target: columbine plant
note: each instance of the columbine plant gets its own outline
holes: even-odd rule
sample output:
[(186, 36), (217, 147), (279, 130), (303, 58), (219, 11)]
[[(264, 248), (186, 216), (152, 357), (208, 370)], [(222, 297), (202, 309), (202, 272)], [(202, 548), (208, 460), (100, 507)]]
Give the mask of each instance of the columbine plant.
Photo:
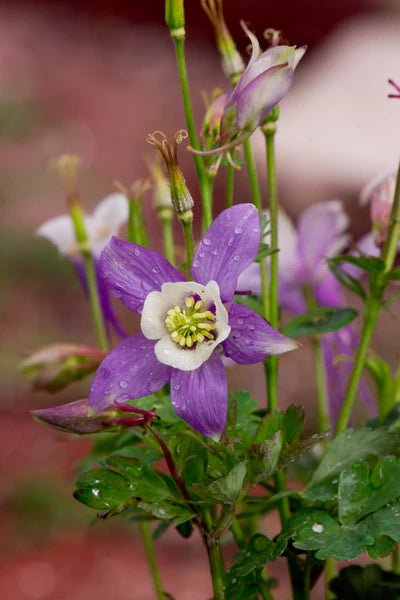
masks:
[[(99, 348), (89, 347), (84, 339), (77, 344), (55, 344), (33, 353), (21, 366), (37, 388), (55, 391), (96, 371), (85, 395), (66, 404), (33, 410), (35, 419), (64, 431), (95, 436), (93, 468), (78, 474), (74, 497), (97, 511), (100, 518), (123, 515), (142, 535), (156, 599), (173, 598), (174, 590), (165, 591), (153, 542), (172, 526), (185, 540), (196, 529), (208, 555), (213, 600), (282, 599), (280, 583), (269, 576), (269, 562), (281, 560), (282, 579), (290, 579), (293, 600), (309, 600), (318, 578), (325, 578), (325, 598), (399, 598), (400, 570), (398, 556), (400, 500), (399, 426), (400, 372), (394, 372), (384, 358), (370, 351), (371, 341), (382, 308), (392, 308), (399, 295), (390, 289), (400, 278), (396, 262), (400, 229), (400, 174), (371, 183), (361, 196), (371, 204), (372, 230), (353, 244), (348, 233), (349, 220), (339, 200), (313, 205), (300, 214), (296, 228), (279, 204), (275, 164), (275, 144), (280, 102), (293, 83), (295, 69), (306, 48), (289, 45), (279, 30), (266, 29), (267, 50), (261, 52), (257, 38), (243, 25), (252, 43), (252, 54), (246, 69), (224, 18), (222, 0), (202, 0), (203, 7), (212, 24), (225, 73), (234, 89), (225, 89), (209, 107), (199, 140), (191, 106), (184, 47), (186, 32), (183, 0), (166, 0), (165, 17), (176, 51), (187, 130), (178, 131), (171, 144), (160, 130), (146, 137), (166, 163), (149, 160), (154, 212), (162, 227), (163, 255), (151, 247), (142, 200), (149, 184), (145, 178), (103, 201), (92, 215), (85, 215), (78, 192), (75, 157), (63, 157), (56, 162), (65, 190), (69, 214), (44, 223), (38, 230), (72, 260), (89, 297)], [(280, 392), (279, 360), (296, 360), (302, 349), (287, 359), (278, 356), (300, 347), (311, 341), (316, 393), (307, 398), (308, 429), (303, 433), (305, 410)], [(262, 362), (258, 375), (261, 383), (265, 374), (266, 404), (261, 406), (245, 391), (229, 391), (229, 365), (234, 368)], [(178, 158), (178, 145), (189, 137), (201, 194), (190, 194)], [(265, 139), (268, 198), (262, 197), (250, 137), (259, 128)], [(115, 319), (110, 296), (141, 317), (138, 330), (126, 338)], [(238, 167), (229, 151), (242, 148), (250, 194), (237, 200), (233, 181)], [(226, 168), (225, 209), (213, 202), (213, 181), (220, 165)], [(281, 528), (272, 532), (266, 514), (277, 510)], [(340, 567), (334, 561), (358, 559), (375, 564)], [(125, 338), (115, 346), (106, 326), (111, 325)], [(354, 409), (357, 398), (364, 399), (373, 416)], [(127, 240), (116, 236), (127, 221)], [(197, 222), (193, 214), (196, 203), (203, 209)], [(232, 558), (227, 560), (226, 545), (236, 547)], [(179, 240), (173, 227), (175, 218), (183, 235)], [(379, 559), (391, 555), (392, 569)], [(357, 309), (347, 306), (357, 296)]]

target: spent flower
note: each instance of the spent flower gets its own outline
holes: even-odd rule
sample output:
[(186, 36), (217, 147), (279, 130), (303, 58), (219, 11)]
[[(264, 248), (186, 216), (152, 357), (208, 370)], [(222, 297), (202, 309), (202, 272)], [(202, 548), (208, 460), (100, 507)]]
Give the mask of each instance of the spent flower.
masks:
[(297, 343), (275, 330), (258, 315), (246, 307), (233, 302), (238, 277), (253, 261), (257, 253), (260, 239), (259, 216), (253, 205), (241, 204), (226, 210), (214, 221), (197, 248), (191, 271), (193, 281), (185, 281), (183, 277), (165, 258), (154, 251), (113, 237), (101, 255), (102, 274), (112, 292), (130, 309), (141, 314), (141, 332), (123, 341), (108, 354), (94, 377), (89, 396), (89, 408), (95, 413), (103, 411), (119, 402), (146, 396), (157, 391), (170, 381), (172, 403), (176, 413), (203, 434), (212, 437), (219, 437), (225, 428), (227, 412), (227, 380), (220, 353), (220, 349), (237, 363), (250, 364), (259, 362), (271, 354), (279, 354), (297, 348)]
[(225, 74), (232, 82), (236, 83), (238, 77), (243, 71), (245, 65), (226, 24), (223, 12), (223, 0), (201, 0), (202, 7), (210, 20), (214, 29), (218, 48), (222, 59), (222, 67)]

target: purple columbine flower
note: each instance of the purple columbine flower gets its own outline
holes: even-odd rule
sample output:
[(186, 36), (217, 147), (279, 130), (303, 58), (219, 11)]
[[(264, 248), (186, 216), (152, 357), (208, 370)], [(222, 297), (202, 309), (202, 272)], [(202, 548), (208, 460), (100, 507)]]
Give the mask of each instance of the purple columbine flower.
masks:
[(252, 50), (250, 61), (240, 77), (225, 105), (220, 124), (220, 148), (207, 151), (193, 151), (203, 155), (222, 153), (241, 143), (253, 133), (262, 123), (267, 115), (283, 98), (289, 90), (293, 82), (295, 69), (306, 51), (306, 46), (299, 47), (283, 45), (271, 47), (260, 55), (259, 43), (255, 35), (242, 23), (242, 27), (251, 40)]
[(177, 414), (204, 435), (217, 438), (224, 431), (227, 413), (227, 380), (221, 358), (220, 349), (237, 363), (252, 364), (261, 361), (270, 354), (279, 354), (297, 348), (298, 344), (275, 330), (262, 318), (246, 307), (232, 302), (239, 274), (253, 262), (258, 250), (260, 241), (259, 215), (252, 204), (242, 204), (223, 211), (213, 223), (198, 246), (191, 270), (193, 281), (185, 281), (182, 275), (165, 258), (154, 251), (113, 237), (101, 255), (101, 271), (111, 291), (130, 309), (141, 314), (141, 332), (125, 340), (112, 350), (100, 366), (94, 378), (89, 395), (89, 409), (95, 414), (126, 400), (140, 398), (155, 392), (170, 381), (172, 404)]
[[(281, 307), (289, 310), (296, 315), (304, 313), (307, 309), (304, 293), (307, 286), (311, 290), (318, 304), (324, 307), (345, 307), (345, 300), (341, 286), (329, 270), (326, 260), (340, 253), (349, 244), (349, 237), (346, 232), (349, 220), (340, 201), (334, 200), (329, 202), (317, 203), (304, 210), (300, 217), (297, 228), (283, 211), (279, 213), (278, 230), (278, 237), (280, 241), (279, 264), (280, 269), (279, 290), (279, 302)], [(351, 323), (335, 332), (325, 334), (322, 338), (322, 342), (328, 382), (330, 416), (332, 425), (336, 420), (346, 391), (349, 376), (352, 370), (352, 359), (359, 343), (358, 337)], [(260, 292), (260, 264), (252, 264), (242, 275), (238, 283), (238, 289)], [(368, 409), (373, 413), (373, 404), (364, 382), (361, 383), (361, 391)]]
[[(102, 251), (113, 235), (117, 235), (122, 225), (128, 221), (128, 201), (124, 194), (115, 193), (108, 196), (99, 203), (93, 213), (85, 216), (85, 225), (89, 240), (89, 247), (94, 259), (97, 283), (101, 304), (104, 319), (110, 333), (112, 327), (120, 337), (126, 337), (126, 334), (119, 323), (112, 306), (108, 290), (99, 270), (99, 259)], [(72, 221), (69, 215), (61, 215), (45, 222), (37, 229), (36, 233), (52, 242), (62, 254), (70, 259), (85, 291), (87, 294), (87, 285), (85, 271), (80, 249), (76, 241)]]

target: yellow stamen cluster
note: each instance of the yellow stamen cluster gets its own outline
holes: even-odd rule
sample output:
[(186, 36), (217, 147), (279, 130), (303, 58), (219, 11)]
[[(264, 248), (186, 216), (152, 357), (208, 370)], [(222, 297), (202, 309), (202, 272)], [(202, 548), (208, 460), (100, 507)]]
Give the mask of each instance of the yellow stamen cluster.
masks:
[(184, 298), (184, 307), (177, 306), (167, 311), (167, 315), (165, 320), (165, 324), (170, 334), (172, 340), (183, 348), (191, 348), (197, 343), (203, 343), (206, 339), (214, 341), (215, 337), (213, 332), (216, 328), (215, 321), (215, 316), (210, 310), (205, 310), (205, 306), (204, 302), (200, 300), (196, 301), (193, 296), (188, 296)]

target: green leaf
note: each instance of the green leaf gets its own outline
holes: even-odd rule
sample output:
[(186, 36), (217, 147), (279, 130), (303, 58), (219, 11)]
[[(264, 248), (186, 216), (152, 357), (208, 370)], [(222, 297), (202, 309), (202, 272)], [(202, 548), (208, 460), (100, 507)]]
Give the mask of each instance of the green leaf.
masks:
[(341, 284), (364, 300), (366, 299), (366, 293), (364, 289), (358, 280), (352, 276), (340, 266), (338, 262), (333, 259), (328, 259), (327, 261), (329, 268), (332, 273)]
[(338, 576), (333, 579), (330, 584), (330, 588), (335, 595), (335, 600), (398, 600), (400, 597), (400, 576), (396, 574), (385, 571), (378, 565), (374, 564), (366, 567), (362, 567), (358, 565), (353, 565), (345, 568), (340, 571)]
[(396, 281), (400, 280), (400, 267), (398, 267), (385, 274), (385, 279), (389, 281), (391, 280)]
[(261, 242), (258, 252), (254, 261), (255, 262), (259, 263), (263, 259), (276, 253), (280, 251), (279, 250), (278, 248), (273, 249), (267, 244), (263, 242)]
[(239, 494), (242, 488), (246, 474), (246, 463), (243, 461), (234, 466), (228, 475), (217, 480), (211, 483), (208, 487), (209, 492), (211, 497), (225, 503), (231, 503)]
[(127, 479), (134, 496), (147, 500), (158, 501), (163, 500), (171, 496), (171, 491), (164, 479), (154, 470), (138, 460), (133, 458), (113, 455), (106, 460), (106, 464), (110, 466)]
[(375, 560), (388, 556), (395, 549), (397, 544), (393, 539), (385, 535), (376, 538), (374, 544), (367, 547), (367, 551), (370, 557)]
[(341, 472), (340, 477), (338, 491), (339, 513), (339, 519), (343, 525), (353, 525), (360, 519), (366, 495), (369, 493), (369, 466), (367, 462), (363, 460), (354, 463)]
[(147, 513), (151, 514), (156, 518), (164, 520), (171, 519), (175, 526), (178, 526), (190, 520), (195, 516), (191, 510), (187, 507), (178, 503), (156, 502), (139, 502), (138, 507)]
[(362, 255), (358, 256), (344, 255), (339, 255), (329, 259), (330, 265), (335, 264), (346, 263), (354, 265), (363, 270), (369, 273), (374, 274), (378, 274), (384, 271), (385, 267), (385, 263), (382, 259), (378, 257)]
[(232, 600), (256, 600), (261, 586), (269, 585), (269, 583), (262, 580), (262, 571), (266, 563), (276, 552), (276, 544), (261, 534), (256, 534), (251, 538), (250, 542), (243, 546), (234, 558), (232, 566), (225, 574), (225, 594), (227, 599)]
[(303, 406), (291, 404), (283, 414), (282, 424), (284, 429), (286, 442), (291, 442), (298, 439), (302, 431), (304, 425), (305, 415), (305, 411)]
[(252, 444), (247, 450), (248, 480), (251, 484), (269, 479), (276, 469), (282, 448), (283, 434), (281, 431), (277, 431), (271, 440), (266, 440), (258, 444)]
[(283, 328), (282, 332), (289, 337), (296, 338), (306, 336), (322, 334), (335, 331), (343, 327), (352, 321), (358, 315), (356, 310), (349, 308), (322, 307), (313, 309), (294, 319)]
[(371, 429), (366, 427), (355, 430), (349, 429), (340, 433), (332, 442), (329, 447), (320, 464), (314, 473), (310, 483), (302, 493), (303, 497), (309, 500), (329, 500), (335, 498), (336, 494), (339, 475), (341, 471), (351, 464), (359, 460), (372, 456), (376, 456), (382, 453), (390, 451), (396, 445), (396, 437), (385, 428)]
[(74, 497), (80, 502), (95, 509), (102, 510), (114, 510), (119, 512), (125, 508), (135, 494), (127, 478), (116, 472), (106, 469), (94, 469), (80, 475), (76, 482), (76, 488), (74, 492)]

